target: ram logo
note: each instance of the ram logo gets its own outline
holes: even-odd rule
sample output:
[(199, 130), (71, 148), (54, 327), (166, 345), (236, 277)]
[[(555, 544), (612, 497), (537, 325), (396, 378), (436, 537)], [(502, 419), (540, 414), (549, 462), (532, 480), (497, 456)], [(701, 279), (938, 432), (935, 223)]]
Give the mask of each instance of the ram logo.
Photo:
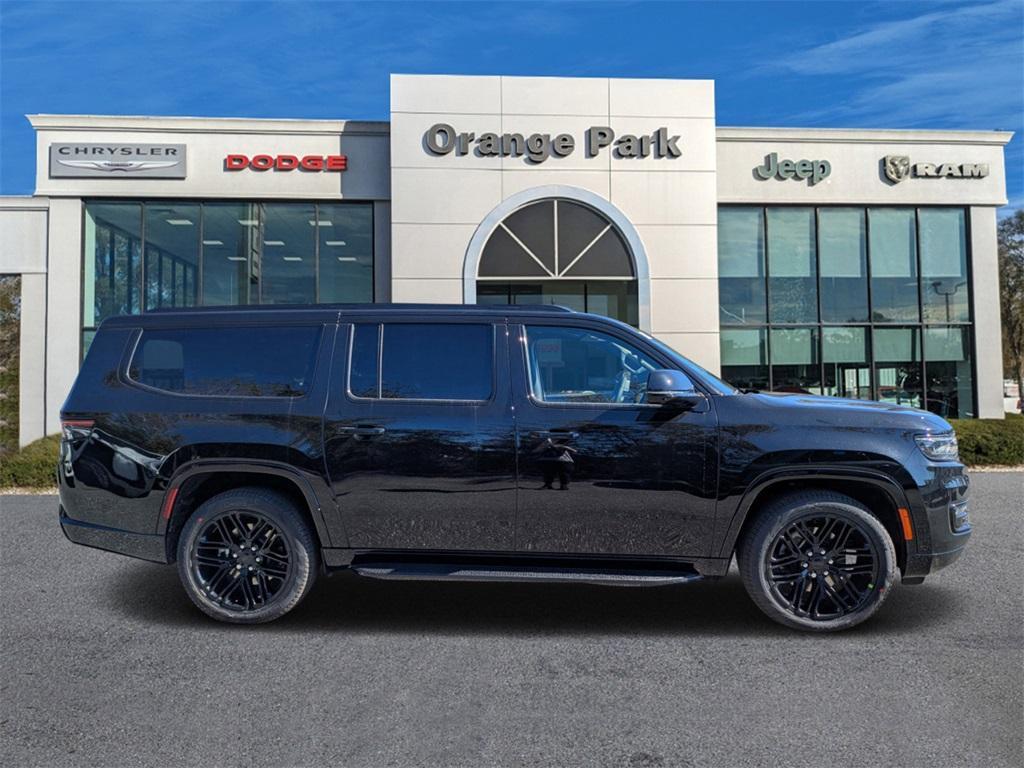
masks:
[(887, 178), (894, 184), (902, 181), (910, 176), (910, 160), (909, 156), (897, 155), (889, 155), (884, 157), (884, 171)]

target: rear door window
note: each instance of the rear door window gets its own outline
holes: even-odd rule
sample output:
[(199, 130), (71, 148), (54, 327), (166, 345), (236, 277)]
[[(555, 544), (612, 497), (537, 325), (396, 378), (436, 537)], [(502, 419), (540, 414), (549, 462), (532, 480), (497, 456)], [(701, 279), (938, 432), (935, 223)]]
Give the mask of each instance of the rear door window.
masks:
[(354, 396), (387, 399), (406, 399), (480, 401), (489, 399), (493, 391), (493, 326), (489, 324), (423, 323), (385, 323), (382, 327), (377, 324), (358, 324), (354, 326), (348, 391)]
[(130, 379), (146, 386), (186, 395), (270, 397), (299, 397), (307, 391), (313, 375), (321, 330), (320, 326), (246, 326), (244, 327), (144, 329), (132, 357), (128, 373)]

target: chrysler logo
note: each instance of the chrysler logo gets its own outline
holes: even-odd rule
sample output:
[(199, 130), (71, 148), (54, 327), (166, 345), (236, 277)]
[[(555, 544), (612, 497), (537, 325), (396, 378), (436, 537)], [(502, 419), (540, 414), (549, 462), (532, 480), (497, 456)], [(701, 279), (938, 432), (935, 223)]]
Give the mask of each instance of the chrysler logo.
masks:
[(92, 169), (107, 172), (132, 172), (173, 167), (178, 164), (178, 160), (170, 161), (128, 161), (106, 160), (69, 160), (58, 158), (57, 163), (73, 168)]
[(50, 178), (136, 178), (185, 179), (187, 171), (186, 154), (187, 147), (183, 144), (115, 143), (54, 143), (49, 146)]

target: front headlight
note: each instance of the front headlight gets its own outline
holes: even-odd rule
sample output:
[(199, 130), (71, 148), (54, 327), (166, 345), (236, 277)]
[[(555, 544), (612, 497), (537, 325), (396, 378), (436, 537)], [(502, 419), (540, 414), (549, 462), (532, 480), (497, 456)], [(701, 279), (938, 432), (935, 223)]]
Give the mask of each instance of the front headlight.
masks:
[(915, 441), (924, 455), (933, 461), (958, 461), (958, 446), (955, 433), (949, 432), (940, 434), (927, 434), (915, 435)]

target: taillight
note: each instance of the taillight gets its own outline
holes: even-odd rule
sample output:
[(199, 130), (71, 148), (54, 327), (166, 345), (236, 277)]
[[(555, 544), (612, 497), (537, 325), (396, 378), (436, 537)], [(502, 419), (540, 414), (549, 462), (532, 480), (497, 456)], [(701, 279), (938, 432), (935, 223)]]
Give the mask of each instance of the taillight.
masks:
[(62, 437), (69, 440), (75, 437), (81, 437), (86, 435), (94, 426), (94, 420), (61, 420)]

